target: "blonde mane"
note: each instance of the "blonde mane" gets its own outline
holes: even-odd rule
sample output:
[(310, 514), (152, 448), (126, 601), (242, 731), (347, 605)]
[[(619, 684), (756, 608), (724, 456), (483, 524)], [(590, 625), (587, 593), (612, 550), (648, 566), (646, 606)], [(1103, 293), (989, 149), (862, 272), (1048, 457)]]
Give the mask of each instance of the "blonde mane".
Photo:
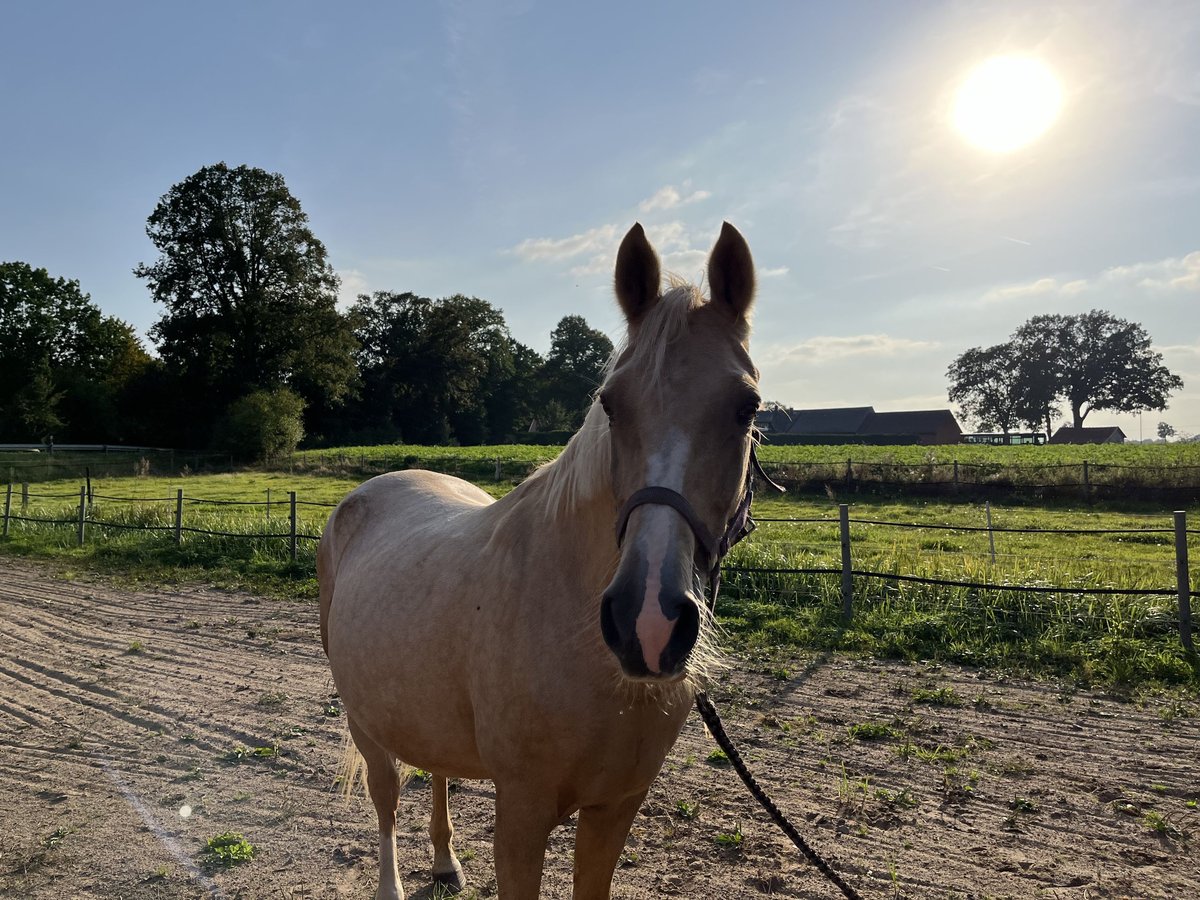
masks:
[(661, 390), (661, 375), (669, 347), (686, 332), (690, 313), (706, 302), (698, 287), (674, 275), (668, 275), (669, 288), (616, 349), (605, 368), (605, 380), (595, 393), (582, 427), (570, 440), (560, 456), (539, 468), (531, 477), (544, 480), (546, 508), (553, 520), (568, 516), (575, 505), (591, 499), (609, 487), (611, 474), (611, 450), (606, 416), (597, 398), (617, 367), (645, 370), (645, 382)]

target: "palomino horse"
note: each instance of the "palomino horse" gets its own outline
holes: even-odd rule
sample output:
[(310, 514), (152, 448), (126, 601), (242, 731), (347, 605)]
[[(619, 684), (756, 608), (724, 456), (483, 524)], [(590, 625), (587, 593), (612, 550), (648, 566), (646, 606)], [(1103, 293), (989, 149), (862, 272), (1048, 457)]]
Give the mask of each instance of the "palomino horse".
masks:
[(574, 897), (608, 898), (614, 869), (637, 811), (685, 721), (703, 663), (708, 625), (701, 578), (715, 565), (713, 542), (701, 535), (721, 535), (743, 496), (759, 394), (747, 344), (755, 280), (751, 255), (742, 235), (726, 223), (708, 261), (709, 301), (693, 286), (676, 284), (660, 295), (660, 264), (640, 225), (634, 225), (620, 245), (615, 270), (615, 292), (628, 323), (628, 336), (582, 426), (561, 455), (499, 501), (463, 480), (423, 470), (376, 476), (347, 496), (331, 515), (318, 552), (322, 638), (354, 742), (365, 761), (368, 789), (378, 815), (380, 838), (378, 899), (403, 898), (395, 857), (395, 816), (401, 787), (397, 760), (432, 772), (433, 878), (454, 890), (464, 885), (463, 871), (452, 848), (447, 778), (490, 779), (495, 785), (494, 857), (498, 891), (507, 900), (538, 897), (548, 834), (567, 817), (578, 811), (574, 859)]

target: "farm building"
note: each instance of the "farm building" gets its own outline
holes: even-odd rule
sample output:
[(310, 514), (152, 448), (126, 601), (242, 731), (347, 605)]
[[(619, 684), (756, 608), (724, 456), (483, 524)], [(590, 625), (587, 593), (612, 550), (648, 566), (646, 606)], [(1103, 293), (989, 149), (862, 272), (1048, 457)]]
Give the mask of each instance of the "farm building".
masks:
[(911, 444), (947, 444), (960, 442), (962, 431), (950, 410), (876, 412), (872, 406), (860, 407), (782, 410), (769, 410), (759, 414), (758, 427), (767, 435), (785, 435), (800, 443), (852, 443), (857, 442)]
[(1069, 426), (1061, 426), (1049, 440), (1049, 444), (1083, 444), (1124, 443), (1126, 436), (1120, 427), (1084, 427), (1076, 428)]

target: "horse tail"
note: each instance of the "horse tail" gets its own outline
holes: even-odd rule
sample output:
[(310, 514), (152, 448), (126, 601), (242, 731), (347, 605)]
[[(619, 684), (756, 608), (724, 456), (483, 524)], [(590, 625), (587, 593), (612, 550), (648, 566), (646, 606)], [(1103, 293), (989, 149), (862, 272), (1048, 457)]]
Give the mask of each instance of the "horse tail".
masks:
[(351, 799), (359, 789), (366, 790), (366, 768), (365, 759), (359, 751), (348, 730), (344, 733), (344, 741), (342, 755), (338, 768), (338, 773), (334, 783), (345, 801)]
[[(366, 793), (369, 774), (364, 757), (358, 748), (348, 728), (345, 733), (342, 754), (334, 784), (345, 801), (350, 800), (355, 794)], [(394, 754), (386, 752), (393, 765), (397, 766), (397, 775), (402, 786), (406, 786), (418, 770), (400, 760)]]

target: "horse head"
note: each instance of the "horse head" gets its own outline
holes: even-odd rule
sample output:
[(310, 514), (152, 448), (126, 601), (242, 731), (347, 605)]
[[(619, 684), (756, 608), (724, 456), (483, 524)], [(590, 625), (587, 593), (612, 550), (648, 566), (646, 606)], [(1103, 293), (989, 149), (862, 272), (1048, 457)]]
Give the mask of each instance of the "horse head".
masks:
[(710, 256), (707, 271), (710, 299), (695, 286), (674, 282), (662, 293), (659, 260), (640, 225), (635, 224), (620, 245), (615, 270), (615, 292), (628, 324), (628, 340), (599, 392), (599, 401), (608, 417), (614, 494), (619, 507), (620, 560), (614, 576), (604, 591), (600, 609), (603, 638), (627, 677), (639, 680), (676, 680), (685, 677), (705, 619), (703, 580), (718, 562), (714, 536), (722, 535), (744, 496), (755, 415), (759, 406), (758, 373), (748, 353), (749, 317), (755, 286), (753, 260), (743, 236), (726, 222)]

